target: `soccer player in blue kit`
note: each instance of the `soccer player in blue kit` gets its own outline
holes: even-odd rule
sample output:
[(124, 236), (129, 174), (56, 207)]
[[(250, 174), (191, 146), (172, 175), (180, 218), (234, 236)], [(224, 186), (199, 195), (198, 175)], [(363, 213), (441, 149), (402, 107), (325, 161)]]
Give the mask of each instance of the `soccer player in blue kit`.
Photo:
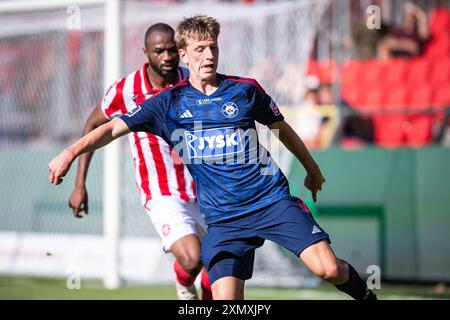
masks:
[(325, 180), (318, 166), (299, 137), (285, 121), (276, 104), (254, 79), (217, 74), (219, 23), (211, 17), (198, 15), (184, 20), (178, 25), (176, 39), (181, 59), (188, 66), (190, 74), (188, 78), (152, 97), (130, 112), (99, 127), (83, 137), (52, 160), (49, 164), (49, 182), (59, 184), (76, 158), (80, 154), (94, 150), (131, 131), (146, 131), (160, 136), (180, 154), (196, 183), (198, 201), (208, 228), (207, 234), (203, 241), (201, 259), (208, 271), (212, 285), (213, 298), (221, 300), (244, 299), (244, 282), (252, 277), (255, 249), (263, 245), (265, 239), (273, 241), (295, 254), (313, 273), (334, 285), (340, 290), (359, 300), (375, 300), (376, 296), (350, 264), (336, 257), (330, 246), (329, 236), (317, 223), (301, 200), (290, 195), (287, 179), (272, 160), (269, 153), (255, 141), (255, 121), (279, 132), (279, 139), (296, 157), (306, 170), (305, 186), (310, 190), (314, 201)]

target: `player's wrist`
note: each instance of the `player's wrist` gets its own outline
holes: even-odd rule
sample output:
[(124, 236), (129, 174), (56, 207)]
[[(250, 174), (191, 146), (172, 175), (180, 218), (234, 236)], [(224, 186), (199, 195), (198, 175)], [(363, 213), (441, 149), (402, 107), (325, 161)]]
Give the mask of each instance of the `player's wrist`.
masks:
[(75, 181), (74, 188), (77, 190), (85, 190), (86, 188), (85, 182), (83, 181)]

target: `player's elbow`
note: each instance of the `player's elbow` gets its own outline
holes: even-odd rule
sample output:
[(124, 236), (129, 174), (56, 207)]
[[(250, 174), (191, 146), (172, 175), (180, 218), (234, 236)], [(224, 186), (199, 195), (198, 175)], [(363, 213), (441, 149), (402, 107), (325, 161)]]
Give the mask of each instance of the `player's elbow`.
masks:
[(118, 118), (104, 125), (108, 125), (110, 126), (111, 136), (115, 139), (120, 137), (130, 132), (129, 128), (128, 127), (124, 121), (119, 118)]

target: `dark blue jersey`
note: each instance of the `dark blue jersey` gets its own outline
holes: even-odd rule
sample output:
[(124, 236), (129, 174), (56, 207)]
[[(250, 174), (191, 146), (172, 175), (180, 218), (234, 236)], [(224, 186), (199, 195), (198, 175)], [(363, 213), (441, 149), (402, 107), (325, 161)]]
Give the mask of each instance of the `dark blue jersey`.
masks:
[(226, 76), (218, 74), (219, 86), (212, 95), (206, 95), (195, 88), (185, 79), (173, 87), (165, 90), (147, 100), (135, 109), (120, 117), (132, 131), (146, 131), (160, 136), (179, 153), (195, 181), (200, 208), (207, 224), (213, 223), (247, 214), (290, 196), (287, 180), (281, 171), (272, 159), (268, 151), (259, 144), (254, 121), (267, 125), (284, 119), (275, 103), (253, 79)]

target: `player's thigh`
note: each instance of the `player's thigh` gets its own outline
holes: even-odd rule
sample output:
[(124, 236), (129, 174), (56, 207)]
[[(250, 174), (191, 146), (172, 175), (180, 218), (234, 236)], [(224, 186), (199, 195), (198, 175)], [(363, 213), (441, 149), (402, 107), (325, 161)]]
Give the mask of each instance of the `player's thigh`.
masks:
[(228, 276), (219, 279), (212, 284), (211, 287), (214, 300), (244, 300), (244, 289), (245, 281), (241, 279), (232, 276)]
[(254, 221), (257, 226), (257, 235), (262, 238), (272, 241), (292, 252), (297, 257), (307, 248), (316, 243), (323, 240), (329, 241), (329, 236), (314, 219), (306, 208), (300, 204), (296, 197), (282, 200), (267, 208), (258, 216), (258, 221)]
[(311, 271), (320, 276), (334, 275), (338, 275), (341, 268), (341, 262), (336, 256), (329, 244), (327, 240), (322, 240), (318, 242), (311, 245), (305, 249), (301, 252), (299, 258)]
[(193, 267), (192, 264), (198, 265), (200, 262), (201, 243), (199, 237), (195, 234), (189, 234), (184, 236), (183, 236), (177, 240), (171, 245), (170, 250), (177, 260), (181, 263), (185, 262)]
[[(162, 241), (163, 250), (167, 253), (171, 251), (173, 244), (184, 237), (190, 235), (194, 235), (201, 241), (206, 233), (206, 227), (197, 204), (184, 201), (175, 197), (166, 196), (168, 197), (155, 198), (148, 202), (146, 207), (147, 213), (151, 219), (157, 233), (160, 237)], [(196, 241), (194, 238), (190, 237), (189, 245)]]

